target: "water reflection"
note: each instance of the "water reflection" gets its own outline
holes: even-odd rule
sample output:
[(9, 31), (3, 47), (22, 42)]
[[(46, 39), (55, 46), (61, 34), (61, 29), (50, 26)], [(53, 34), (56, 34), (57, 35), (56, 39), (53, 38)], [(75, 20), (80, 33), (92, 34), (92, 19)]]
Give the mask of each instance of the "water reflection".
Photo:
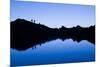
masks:
[(14, 66), (18, 66), (33, 65), (47, 64), (62, 63), (68, 63), (75, 62), (94, 61), (95, 59), (95, 46), (94, 44), (87, 41), (88, 40), (83, 40), (80, 42), (74, 41), (71, 39), (67, 39), (63, 41), (59, 39), (54, 40), (49, 42), (47, 42), (41, 45), (37, 45), (36, 48), (38, 48), (34, 50), (35, 47), (27, 49), (26, 51), (19, 51), (15, 49), (11, 49), (11, 65)]
[[(24, 39), (20, 40), (20, 39), (16, 41), (17, 42), (13, 45), (11, 45), (12, 48), (17, 50), (22, 51), (29, 49), (29, 48), (36, 49), (38, 45), (39, 46), (44, 45), (44, 44), (49, 42), (52, 41), (59, 39), (62, 40), (63, 43), (66, 39), (72, 39), (69, 37), (65, 38), (67, 37), (58, 37), (60, 38), (56, 37), (50, 37), (48, 38), (41, 38), (37, 39), (33, 38), (32, 40), (26, 40)], [(72, 37), (73, 39), (72, 38), (73, 42), (77, 42), (78, 43), (82, 41), (82, 40), (86, 40), (95, 45), (95, 44), (94, 40), (86, 38), (82, 38)]]

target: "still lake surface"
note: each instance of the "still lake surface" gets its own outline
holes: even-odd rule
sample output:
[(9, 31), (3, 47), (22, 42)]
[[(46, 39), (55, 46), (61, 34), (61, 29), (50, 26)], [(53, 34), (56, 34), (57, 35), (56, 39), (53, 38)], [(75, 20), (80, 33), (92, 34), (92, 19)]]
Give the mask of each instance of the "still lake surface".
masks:
[(11, 65), (14, 66), (20, 66), (31, 65), (35, 65), (48, 64), (63, 63), (67, 63), (80, 62), (84, 62), (95, 61), (95, 46), (94, 44), (87, 41), (88, 40), (83, 40), (80, 42), (74, 41), (71, 39), (67, 39), (63, 41), (59, 39), (54, 40), (49, 42), (43, 43), (45, 44), (38, 45), (35, 47), (30, 48), (26, 50), (20, 51), (19, 51), (15, 49), (11, 49)]

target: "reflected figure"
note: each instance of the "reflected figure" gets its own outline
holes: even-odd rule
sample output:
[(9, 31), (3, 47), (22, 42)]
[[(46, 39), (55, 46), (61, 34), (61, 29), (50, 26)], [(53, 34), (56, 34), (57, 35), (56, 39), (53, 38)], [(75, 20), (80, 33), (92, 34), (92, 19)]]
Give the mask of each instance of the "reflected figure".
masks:
[[(33, 48), (33, 50), (36, 46), (37, 45), (42, 45), (43, 43), (51, 41), (56, 39), (60, 39), (64, 41), (65, 39), (69, 39), (69, 38), (73, 39), (73, 41), (81, 42), (79, 41), (84, 40), (86, 40), (94, 44), (95, 44), (95, 26), (86, 27), (84, 28), (79, 26), (79, 25), (75, 27), (69, 28), (67, 28), (63, 26), (62, 27), (58, 29), (59, 28), (50, 28), (42, 24), (38, 24), (28, 21), (24, 19), (16, 19), (16, 20), (11, 22), (11, 41), (10, 39), (11, 43), (11, 48), (18, 50), (25, 50), (29, 48)], [(35, 20), (34, 21), (35, 23)]]

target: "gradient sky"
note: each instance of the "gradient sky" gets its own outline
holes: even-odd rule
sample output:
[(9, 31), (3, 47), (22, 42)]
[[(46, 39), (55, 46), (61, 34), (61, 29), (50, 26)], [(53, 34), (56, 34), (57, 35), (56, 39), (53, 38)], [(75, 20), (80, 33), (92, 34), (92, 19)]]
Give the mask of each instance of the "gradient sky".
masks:
[(66, 4), (56, 4), (52, 3), (54, 4), (49, 3), (33, 2), (26, 2), (11, 0), (11, 21), (12, 21), (18, 18), (27, 19), (27, 20), (36, 19), (36, 22), (39, 23), (43, 24), (52, 28), (57, 27), (61, 27), (62, 25), (66, 27), (72, 27), (78, 25), (85, 27), (87, 27), (91, 25), (95, 25), (95, 6), (91, 5), (82, 5)]

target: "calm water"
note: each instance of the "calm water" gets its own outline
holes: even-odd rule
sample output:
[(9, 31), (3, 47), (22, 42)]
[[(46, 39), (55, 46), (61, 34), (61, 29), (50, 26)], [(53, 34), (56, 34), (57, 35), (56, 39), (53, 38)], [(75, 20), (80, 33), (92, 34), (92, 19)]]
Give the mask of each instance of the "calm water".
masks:
[(18, 66), (20, 66), (24, 65), (22, 66), (29, 65), (47, 64), (62, 63), (79, 62), (90, 61), (94, 61), (95, 59), (95, 46), (94, 44), (89, 42), (85, 40), (80, 41), (82, 42), (73, 41), (72, 39), (68, 39), (64, 41), (63, 41), (59, 39), (55, 40), (52, 41), (48, 42), (47, 42), (41, 45), (37, 45), (36, 47), (30, 48), (24, 51), (18, 51), (14, 49), (11, 49), (11, 65)]

